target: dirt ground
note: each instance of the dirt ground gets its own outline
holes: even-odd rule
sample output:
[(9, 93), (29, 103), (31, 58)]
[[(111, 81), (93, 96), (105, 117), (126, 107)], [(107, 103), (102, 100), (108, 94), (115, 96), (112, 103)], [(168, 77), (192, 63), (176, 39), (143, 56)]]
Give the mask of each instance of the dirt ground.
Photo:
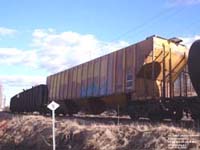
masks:
[[(196, 150), (200, 149), (200, 133), (194, 131), (190, 129), (178, 128), (178, 127), (163, 125), (165, 124), (155, 124), (135, 122), (130, 125), (126, 125), (120, 124), (119, 125), (98, 123), (75, 119), (72, 120), (68, 119), (62, 119), (56, 118), (56, 149), (59, 150), (156, 150), (179, 149), (187, 149)], [(16, 115), (5, 113), (0, 113), (0, 150), (52, 150), (52, 121), (50, 117), (46, 117), (37, 115)]]

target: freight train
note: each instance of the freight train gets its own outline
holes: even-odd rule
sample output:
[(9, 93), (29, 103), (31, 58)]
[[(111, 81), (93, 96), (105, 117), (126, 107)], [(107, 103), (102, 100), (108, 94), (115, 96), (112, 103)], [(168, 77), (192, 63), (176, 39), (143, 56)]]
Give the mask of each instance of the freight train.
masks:
[(99, 114), (106, 110), (113, 109), (118, 110), (122, 114), (127, 114), (133, 119), (137, 119), (140, 117), (145, 117), (154, 120), (160, 120), (168, 118), (176, 121), (181, 119), (184, 113), (191, 114), (193, 119), (200, 119), (200, 101), (199, 97), (200, 91), (200, 77), (199, 79), (200, 71), (198, 67), (200, 48), (200, 41), (197, 41), (191, 46), (188, 57), (188, 50), (185, 46), (181, 44), (181, 40), (177, 38), (166, 39), (158, 36), (151, 36), (140, 42), (121, 49), (101, 57), (57, 73), (47, 77), (46, 85), (40, 85), (17, 94), (11, 98), (10, 109), (13, 112), (32, 112), (37, 111), (41, 113), (47, 113), (46, 105), (55, 100), (60, 106), (56, 113), (65, 115), (67, 114), (72, 115), (82, 111), (86, 113)]

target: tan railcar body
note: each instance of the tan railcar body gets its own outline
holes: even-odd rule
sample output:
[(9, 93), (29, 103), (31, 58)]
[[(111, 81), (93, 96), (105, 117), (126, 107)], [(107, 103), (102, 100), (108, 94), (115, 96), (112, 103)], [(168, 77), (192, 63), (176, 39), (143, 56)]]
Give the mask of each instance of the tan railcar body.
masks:
[[(50, 100), (71, 100), (79, 102), (89, 100), (100, 99), (110, 106), (126, 105), (127, 101), (127, 95), (131, 95), (131, 100), (137, 100), (158, 99), (163, 96), (164, 92), (166, 96), (169, 96), (169, 88), (172, 87), (174, 82), (185, 66), (187, 58), (186, 53), (186, 48), (185, 46), (166, 39), (155, 36), (151, 36), (145, 40), (127, 47), (90, 61), (58, 73), (51, 75), (47, 78), (47, 84), (49, 91), (49, 96)], [(165, 88), (162, 86), (165, 85)]]

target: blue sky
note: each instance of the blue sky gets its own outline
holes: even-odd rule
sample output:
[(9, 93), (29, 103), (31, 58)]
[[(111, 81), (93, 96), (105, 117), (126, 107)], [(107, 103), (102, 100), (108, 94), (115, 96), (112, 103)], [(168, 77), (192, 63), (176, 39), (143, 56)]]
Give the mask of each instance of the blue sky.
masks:
[(46, 76), (56, 72), (99, 56), (144, 39), (154, 34), (168, 38), (177, 36), (183, 38), (185, 43), (188, 45), (196, 39), (200, 38), (199, 27), (200, 29), (200, 19), (198, 16), (200, 12), (200, 0), (153, 0), (155, 1), (140, 0), (136, 1), (130, 0), (116, 1), (118, 0), (14, 0), (10, 1), (6, 0), (0, 0), (1, 4), (0, 14), (0, 54), (1, 58), (0, 63), (1, 67), (0, 74), (0, 78), (8, 104), (10, 97), (22, 90), (41, 83), (45, 83)]

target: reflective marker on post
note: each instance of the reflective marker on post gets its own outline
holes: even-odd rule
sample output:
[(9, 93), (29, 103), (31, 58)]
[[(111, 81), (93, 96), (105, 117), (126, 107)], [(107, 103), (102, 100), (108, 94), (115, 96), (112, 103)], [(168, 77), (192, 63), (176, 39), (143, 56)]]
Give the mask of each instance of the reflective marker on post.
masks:
[(52, 125), (53, 139), (53, 150), (57, 149), (56, 148), (55, 137), (55, 111), (59, 106), (60, 105), (55, 102), (53, 101), (48, 105), (47, 106), (51, 111), (52, 109)]

